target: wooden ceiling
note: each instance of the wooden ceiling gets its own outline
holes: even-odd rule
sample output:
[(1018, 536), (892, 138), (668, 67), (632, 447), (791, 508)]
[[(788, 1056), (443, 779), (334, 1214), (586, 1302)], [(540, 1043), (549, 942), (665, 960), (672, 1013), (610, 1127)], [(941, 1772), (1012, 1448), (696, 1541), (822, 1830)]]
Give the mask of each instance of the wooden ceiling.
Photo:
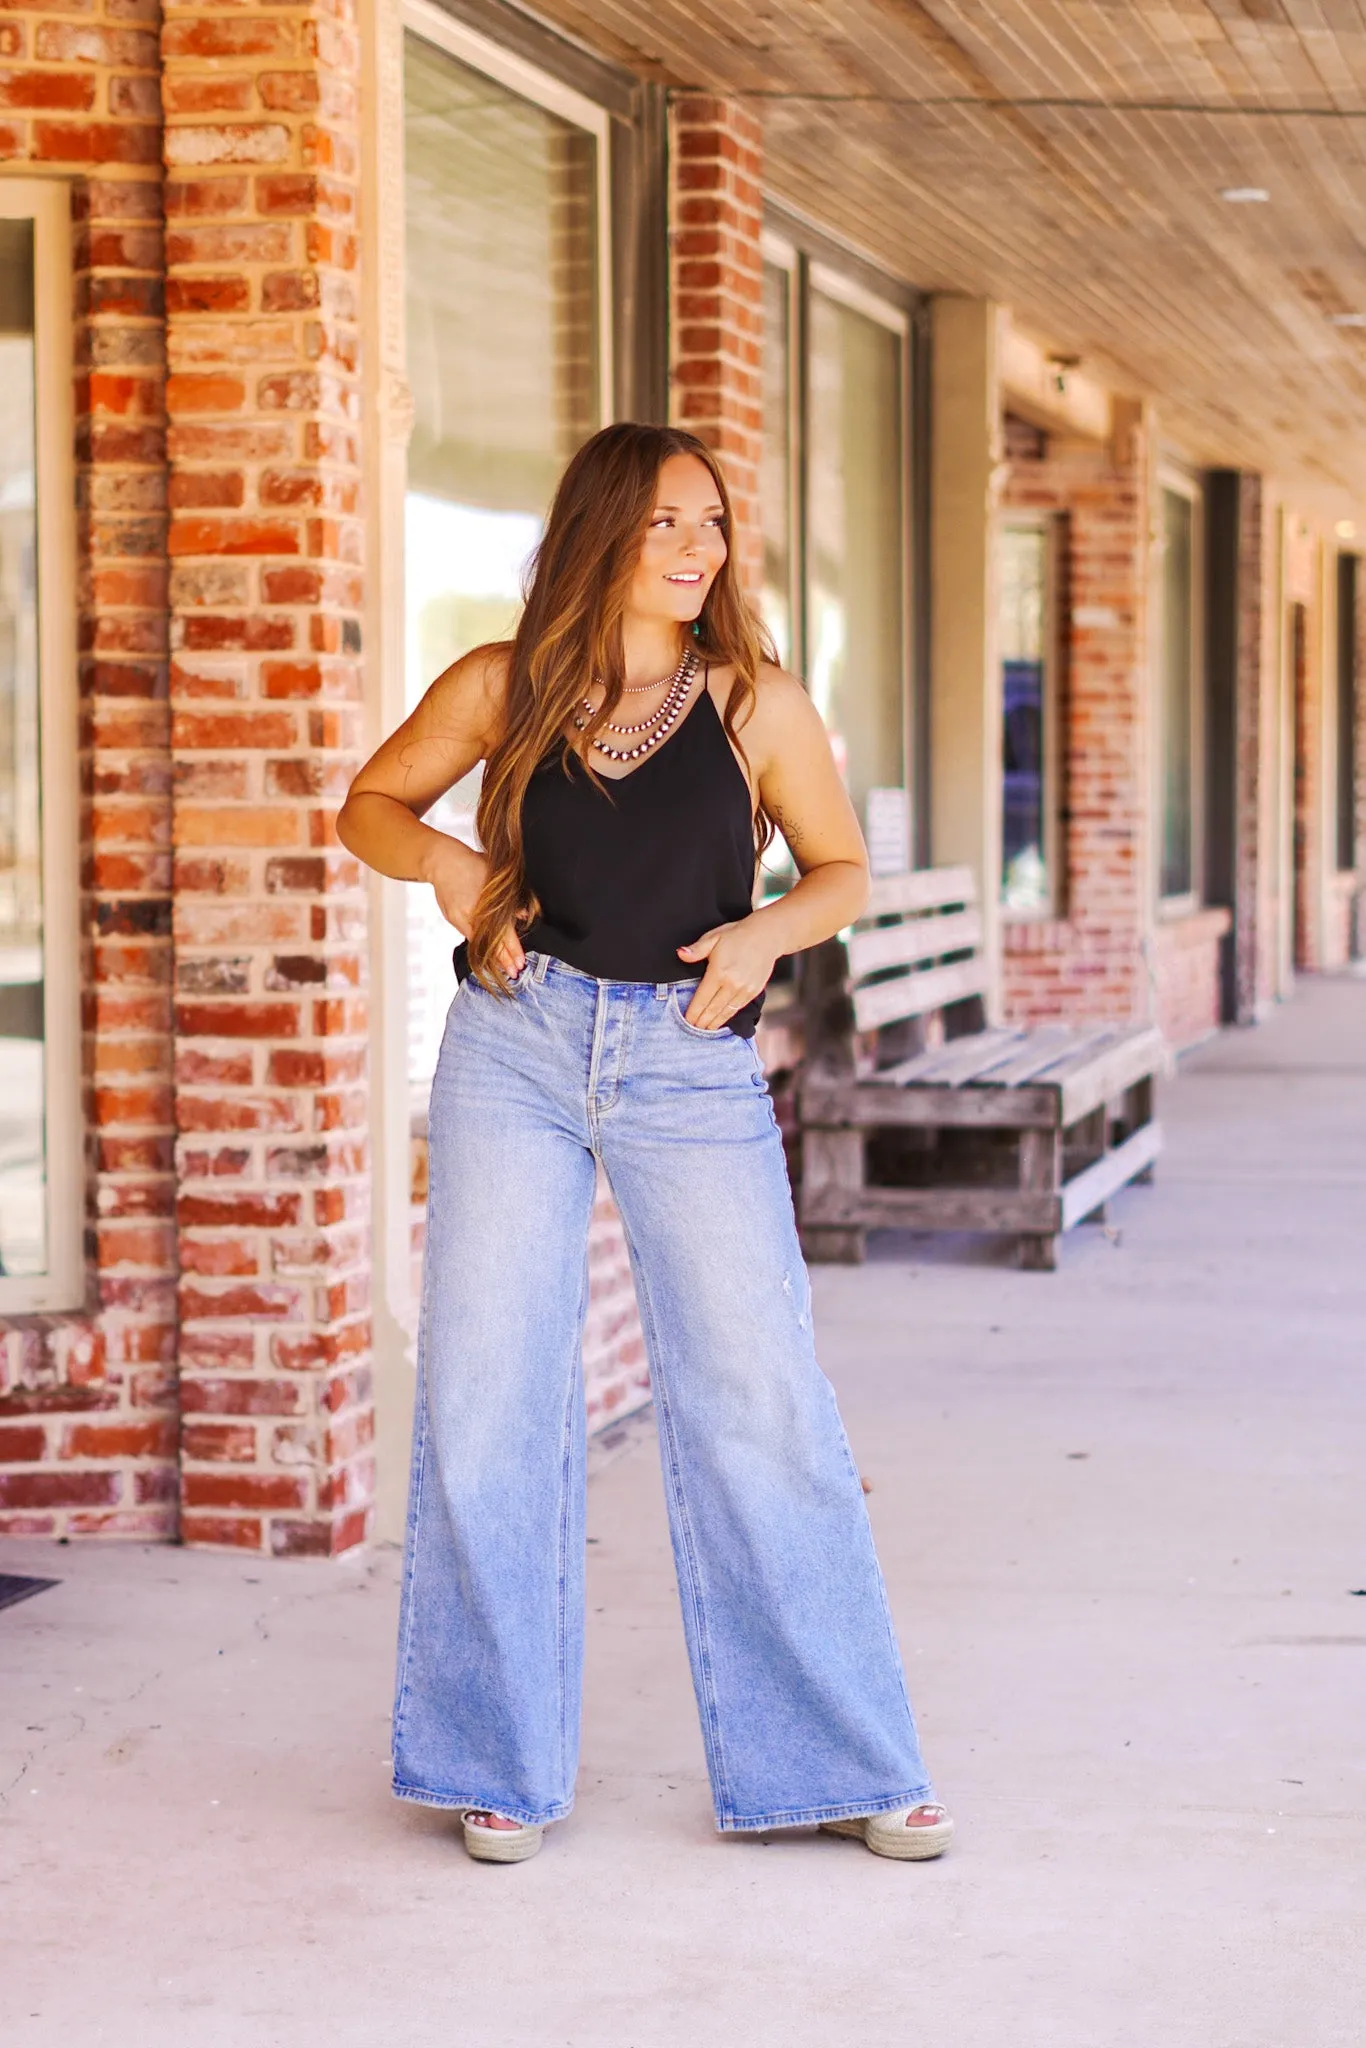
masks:
[[(1000, 298), (1029, 332), (1125, 390), (1156, 399), (1165, 431), (1197, 461), (1263, 468), (1310, 505), (1338, 515), (1366, 510), (1366, 328), (1334, 326), (1333, 314), (1366, 313), (1366, 0), (795, 0), (535, 0), (535, 12), (647, 78), (752, 96), (765, 113), (768, 190), (917, 286)], [(1232, 204), (1219, 194), (1240, 186), (1266, 189), (1267, 203)]]

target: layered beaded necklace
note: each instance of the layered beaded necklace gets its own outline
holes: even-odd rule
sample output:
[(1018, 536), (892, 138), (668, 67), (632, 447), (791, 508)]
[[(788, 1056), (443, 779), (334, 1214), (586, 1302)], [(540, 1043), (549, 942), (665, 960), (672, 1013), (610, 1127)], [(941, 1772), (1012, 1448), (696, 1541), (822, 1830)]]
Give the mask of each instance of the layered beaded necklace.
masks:
[[(669, 732), (687, 703), (699, 663), (696, 652), (688, 647), (671, 676), (661, 680), (667, 687), (662, 703), (651, 716), (638, 725), (624, 725), (608, 722), (602, 730), (627, 740), (638, 739), (634, 746), (618, 747), (596, 734), (591, 743), (596, 751), (617, 763), (637, 760), (660, 744)], [(661, 687), (661, 683), (623, 686), (627, 693), (638, 694)], [(574, 723), (577, 731), (585, 731), (588, 720), (575, 714)], [(589, 698), (581, 699), (582, 710), (592, 716), (595, 708)]]

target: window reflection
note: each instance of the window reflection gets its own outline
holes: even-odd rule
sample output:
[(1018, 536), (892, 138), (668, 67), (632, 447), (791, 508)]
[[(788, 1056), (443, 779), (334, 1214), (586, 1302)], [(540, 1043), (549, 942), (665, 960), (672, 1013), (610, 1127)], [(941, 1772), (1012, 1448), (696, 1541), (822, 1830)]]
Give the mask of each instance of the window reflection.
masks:
[[(406, 45), (407, 348), (415, 410), (405, 521), (406, 690), (410, 706), (448, 663), (481, 642), (509, 636), (518, 615), (522, 575), (559, 475), (573, 450), (600, 424), (596, 222), (596, 137), (510, 91), (415, 35)], [(430, 1083), (452, 987), (449, 966), (452, 939), (429, 890), (409, 890), (409, 1074), (416, 1099)], [(471, 776), (431, 813), (432, 822), (472, 838), (478, 776)]]
[(1163, 489), (1162, 710), (1162, 830), (1160, 891), (1165, 898), (1190, 894), (1194, 888), (1193, 751), (1193, 506), (1184, 493)]
[(763, 273), (764, 315), (763, 370), (763, 435), (760, 474), (760, 499), (764, 549), (761, 606), (783, 667), (791, 666), (796, 657), (793, 594), (794, 567), (791, 525), (793, 452), (791, 430), (791, 274), (784, 268), (766, 262)]
[(853, 799), (862, 816), (869, 789), (905, 782), (902, 508), (901, 336), (868, 316), (816, 290), (810, 296), (809, 337), (807, 670), (812, 696), (827, 723)]
[(1000, 644), (1003, 696), (1003, 905), (1016, 913), (1042, 913), (1050, 904), (1050, 882), (1047, 863), (1046, 725), (1049, 714), (1047, 699), (1047, 533), (1039, 526), (1009, 526), (1000, 535)]
[(31, 220), (0, 220), (0, 1271), (7, 1275), (36, 1275), (47, 1271), (44, 1116), (44, 989), (37, 628), (35, 448), (34, 233)]

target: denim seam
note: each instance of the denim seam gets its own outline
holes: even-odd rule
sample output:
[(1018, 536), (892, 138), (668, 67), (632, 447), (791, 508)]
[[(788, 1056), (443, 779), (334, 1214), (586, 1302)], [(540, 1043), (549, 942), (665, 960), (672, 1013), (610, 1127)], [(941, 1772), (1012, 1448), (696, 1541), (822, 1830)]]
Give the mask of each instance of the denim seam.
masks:
[(600, 1159), (600, 1136), (598, 1122), (597, 1087), (606, 1032), (607, 996), (606, 984), (599, 983), (595, 999), (593, 1025), (586, 1093), (586, 1110), (591, 1148), (595, 1156)]
[(651, 1366), (651, 1375), (661, 1427), (661, 1438), (668, 1446), (668, 1473), (678, 1510), (682, 1547), (687, 1567), (688, 1591), (697, 1640), (699, 1674), (706, 1705), (704, 1735), (713, 1774), (718, 1812), (729, 1814), (731, 1806), (714, 1682), (710, 1643), (690, 1514), (683, 1482), (665, 1375), (658, 1369), (662, 1350), (649, 1284), (624, 1212), (622, 1222), (638, 1284), (639, 1305)]
[[(425, 1367), (430, 1309), (431, 1263), (424, 1258), (416, 1366), (416, 1398), (423, 1404), (415, 1415), (413, 1458), (401, 1594), (404, 1617), (403, 1637), (400, 1647), (391, 1745), (396, 1755), (405, 1720), (409, 1666), (417, 1603), (411, 1594), (417, 1559), (416, 1531), (419, 1526), (428, 1441)], [(424, 1242), (432, 1243), (436, 1198), (436, 1179), (429, 1181)]]
[[(561, 1497), (558, 1539), (557, 1577), (557, 1642), (562, 1783), (572, 1792), (568, 1753), (568, 1729), (569, 1719), (567, 1639), (568, 1625), (566, 1589), (575, 1401), (582, 1398), (581, 1368), (577, 1368), (571, 1376), (563, 1429), (561, 1472)], [(580, 1289), (577, 1319), (580, 1347), (587, 1302), (588, 1277), (587, 1256), (585, 1251), (584, 1275)]]

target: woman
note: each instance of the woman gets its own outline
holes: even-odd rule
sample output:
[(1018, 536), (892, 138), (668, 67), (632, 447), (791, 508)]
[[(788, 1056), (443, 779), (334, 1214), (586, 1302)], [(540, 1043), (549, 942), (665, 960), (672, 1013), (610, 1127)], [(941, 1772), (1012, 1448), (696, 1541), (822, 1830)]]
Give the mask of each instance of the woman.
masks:
[[(554, 502), (515, 639), (457, 660), (355, 779), (337, 825), (344, 844), (383, 875), (426, 883), (469, 946), (433, 1083), (422, 1343), (395, 1707), (395, 1793), (463, 1813), (466, 1848), (481, 1861), (521, 1861), (572, 1805), (577, 1758), (583, 1613), (584, 1423), (579, 1357), (596, 1163), (607, 1170), (630, 1246), (656, 1402), (685, 1628), (719, 1828), (825, 1825), (900, 1859), (940, 1855), (953, 1829), (924, 1772), (859, 1483), (828, 1383), (819, 1371), (780, 1138), (752, 1037), (774, 960), (820, 941), (859, 916), (867, 897), (866, 853), (819, 718), (799, 683), (762, 658), (764, 638), (732, 571), (730, 505), (716, 460), (691, 434), (625, 423), (597, 434), (571, 461)], [(481, 761), (480, 853), (421, 823), (424, 810)], [(752, 909), (756, 856), (772, 821), (788, 843), (801, 879), (779, 902)]]

